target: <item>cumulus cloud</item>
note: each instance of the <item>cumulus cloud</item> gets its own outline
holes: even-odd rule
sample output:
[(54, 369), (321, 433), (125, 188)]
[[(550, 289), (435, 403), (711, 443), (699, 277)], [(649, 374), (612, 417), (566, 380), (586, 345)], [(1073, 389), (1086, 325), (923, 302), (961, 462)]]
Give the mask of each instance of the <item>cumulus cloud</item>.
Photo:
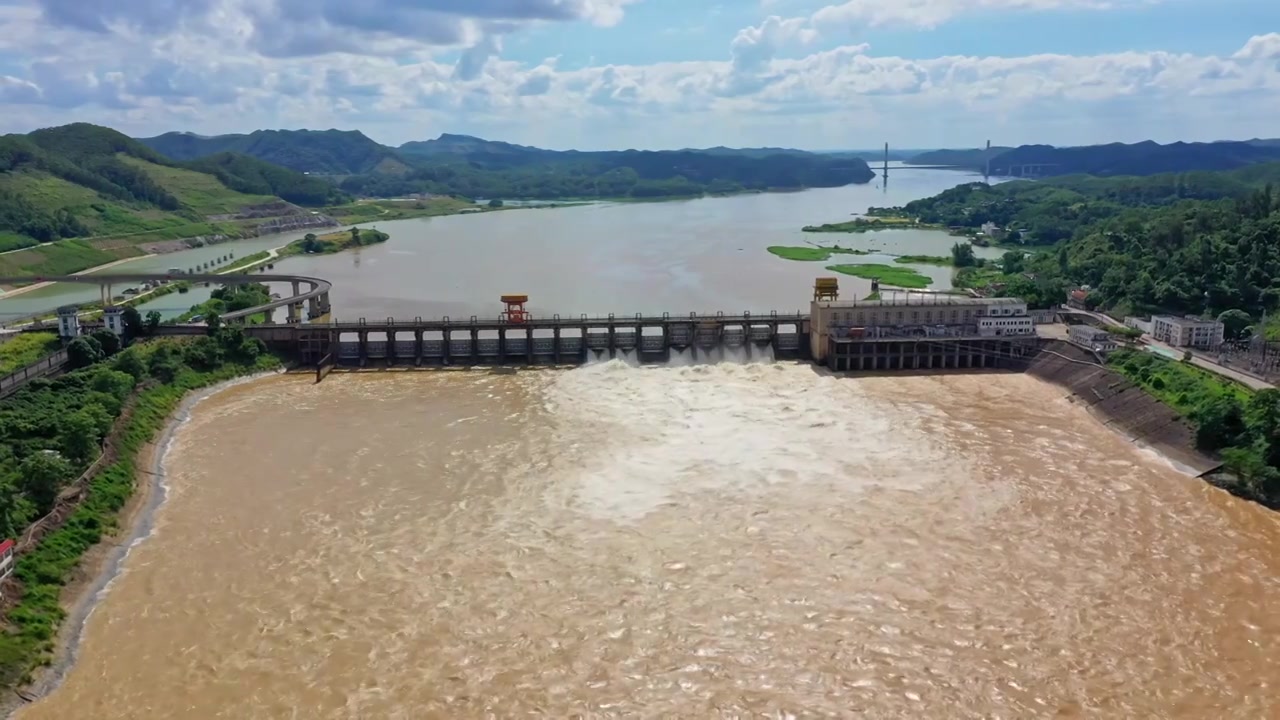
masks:
[[(1280, 94), (1280, 33), (1244, 39), (1238, 50), (1217, 56), (1149, 52), (1011, 57), (952, 56), (915, 59), (877, 55), (865, 43), (813, 51), (810, 44), (837, 10), (865, 25), (903, 21), (926, 26), (968, 11), (1097, 6), (1085, 0), (909, 0), (897, 3), (851, 1), (803, 18), (769, 17), (729, 38), (725, 60), (563, 68), (553, 57), (533, 66), (502, 59), (503, 37), (530, 23), (574, 21), (602, 24), (617, 22), (628, 0), (308, 0), (142, 0), (128, 3), (97, 0), (0, 0), (0, 20), (10, 31), (0, 38), (0, 99), (8, 111), (0, 121), (9, 132), (84, 118), (143, 135), (181, 128), (207, 133), (251, 130), (258, 127), (357, 127), (389, 142), (423, 138), (425, 131), (492, 132), (514, 141), (536, 142), (560, 136), (562, 145), (646, 145), (735, 144), (855, 145), (852, 136), (906, 136), (916, 144), (954, 144), (960, 135), (992, 133), (1006, 142), (1043, 141), (1109, 140), (1212, 123), (1223, 135), (1264, 135)], [(460, 54), (445, 62), (443, 49)]]
[(925, 29), (934, 28), (961, 15), (982, 12), (1015, 11), (1088, 10), (1109, 9), (1118, 5), (1152, 4), (1161, 0), (891, 0), (848, 0), (841, 4), (827, 6), (813, 13), (809, 20), (814, 28), (873, 27), (899, 25)]

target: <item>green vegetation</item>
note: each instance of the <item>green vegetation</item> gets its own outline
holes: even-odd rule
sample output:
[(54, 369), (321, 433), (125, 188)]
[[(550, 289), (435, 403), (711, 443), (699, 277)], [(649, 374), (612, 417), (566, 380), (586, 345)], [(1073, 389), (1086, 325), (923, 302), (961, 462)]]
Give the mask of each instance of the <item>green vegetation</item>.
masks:
[(391, 220), (459, 214), (465, 210), (476, 211), (489, 209), (479, 207), (467, 200), (450, 197), (433, 197), (428, 199), (414, 200), (378, 200), (364, 201), (326, 208), (322, 211), (342, 224), (353, 224), (363, 222), (382, 220)]
[(910, 164), (955, 165), (981, 171), (988, 167), (994, 176), (1021, 174), (1020, 166), (1039, 165), (1039, 172), (1057, 176), (1085, 173), (1097, 176), (1149, 176), (1168, 172), (1172, 168), (1188, 171), (1218, 171), (1280, 160), (1280, 148), (1270, 141), (1256, 140), (1243, 142), (1177, 143), (1162, 145), (1149, 141), (1128, 145), (1116, 143), (1104, 145), (1062, 148), (1043, 145), (1028, 145), (1015, 148), (995, 147), (985, 150), (945, 150), (923, 153), (908, 160)]
[(276, 202), (277, 198), (268, 195), (249, 195), (230, 189), (214, 175), (180, 167), (161, 165), (125, 156), (120, 161), (135, 168), (177, 198), (183, 207), (187, 208), (201, 218), (208, 215), (233, 214), (247, 205), (255, 205)]
[(381, 146), (358, 132), (324, 131), (260, 131), (249, 134), (204, 138), (173, 132), (141, 142), (172, 158), (190, 160), (228, 151), (244, 154), (297, 171), (326, 174), (341, 180), (339, 187), (349, 194), (367, 197), (403, 197), (417, 192), (471, 198), (540, 199), (658, 199), (812, 187), (829, 187), (868, 182), (875, 176), (862, 159), (792, 151), (769, 153), (723, 149), (709, 150), (593, 152), (560, 152), (448, 134), (435, 140), (409, 143), (395, 149)]
[(1240, 386), (1185, 362), (1179, 362), (1147, 352), (1121, 349), (1111, 354), (1107, 364), (1188, 418), (1196, 428), (1196, 442), (1202, 450), (1221, 453), (1228, 475), (1213, 481), (1237, 495), (1280, 509), (1280, 390), (1265, 390), (1253, 393)]
[[(197, 316), (202, 317), (212, 324), (217, 324), (217, 318), (224, 314), (266, 304), (271, 301), (270, 290), (265, 284), (245, 284), (229, 285), (213, 290), (209, 300), (194, 306), (188, 311), (177, 318), (176, 322), (188, 322)], [(247, 317), (249, 324), (258, 324), (265, 321), (265, 314), (258, 314)]]
[(233, 272), (243, 272), (271, 258), (271, 253), (268, 251), (259, 251), (237, 259), (232, 262), (224, 269), (219, 269), (218, 272), (232, 273)]
[(1026, 230), (1027, 243), (1053, 247), (1028, 255), (1020, 250), (1004, 254), (1000, 273), (991, 268), (958, 271), (955, 284), (995, 295), (1024, 297), (1036, 308), (1062, 302), (1069, 287), (1091, 286), (1090, 303), (1118, 314), (1165, 312), (1176, 314), (1221, 314), (1235, 309), (1250, 319), (1229, 315), (1233, 326), (1247, 326), (1264, 311), (1273, 314), (1280, 308), (1280, 198), (1267, 183), (1280, 177), (1280, 162), (1223, 173), (1186, 173), (1134, 178), (1057, 178), (1039, 183), (1014, 182), (991, 186), (979, 183), (956, 187), (931, 198), (915, 201), (897, 211), (929, 222), (976, 231), (985, 223)]
[(299, 204), (321, 206), (342, 203), (348, 198), (328, 182), (243, 156), (219, 155), (194, 162), (180, 164), (113, 130), (83, 123), (0, 137), (0, 252), (20, 250), (0, 257), (0, 274), (53, 274), (74, 272), (116, 260), (145, 254), (139, 244), (216, 235), (239, 237), (268, 217), (296, 214), (298, 209), (281, 201), (279, 195)]
[(799, 261), (826, 261), (834, 254), (869, 255), (871, 251), (843, 248), (837, 245), (832, 247), (818, 246), (768, 246), (767, 251), (784, 259)]
[(969, 267), (973, 267), (982, 265), (974, 253), (972, 244), (956, 242), (951, 249), (951, 264), (960, 268)]
[(875, 279), (884, 284), (907, 289), (918, 289), (927, 288), (931, 283), (931, 279), (913, 269), (880, 264), (841, 264), (826, 266), (827, 270), (866, 279)]
[(919, 222), (910, 218), (899, 215), (887, 214), (876, 214), (866, 218), (857, 218), (846, 222), (804, 226), (801, 231), (815, 233), (854, 233), (898, 229), (935, 229), (937, 226)]
[(4, 376), (28, 366), (53, 353), (60, 347), (61, 343), (56, 333), (21, 333), (0, 344), (0, 376)]
[(150, 138), (143, 138), (138, 141), (167, 157), (177, 160), (190, 161), (228, 154), (244, 155), (293, 171), (342, 176), (378, 172), (393, 174), (404, 172), (407, 167), (394, 150), (381, 145), (357, 131), (323, 130), (260, 130), (253, 133), (203, 137), (185, 133), (172, 132)]
[[(65, 522), (54, 520), (35, 548), (18, 556), (16, 603), (7, 613), (5, 630), (0, 633), (0, 684), (11, 685), (23, 681), (34, 667), (49, 658), (58, 626), (65, 616), (59, 594), (85, 552), (115, 528), (116, 516), (134, 490), (138, 452), (153, 437), (187, 391), (278, 364), (259, 342), (231, 328), (191, 341), (164, 339), (137, 344), (120, 353), (116, 337), (107, 332), (75, 340), (91, 354), (80, 359), (89, 365), (54, 380), (35, 380), (0, 403), (0, 531), (7, 537), (18, 537), (28, 525), (62, 505)], [(66, 492), (74, 482), (95, 465), (77, 505)], [(135, 332), (142, 322), (134, 316), (127, 325)]]
[(896, 256), (893, 262), (905, 264), (923, 264), (943, 266), (950, 266), (954, 264), (954, 258), (947, 256), (911, 255)]
[(286, 201), (307, 207), (318, 207), (340, 203), (348, 199), (333, 184), (320, 178), (311, 177), (249, 156), (230, 152), (224, 152), (184, 163), (183, 166), (213, 176), (229, 189), (248, 195), (267, 196), (276, 196)]
[(371, 229), (364, 229), (353, 227), (348, 230), (318, 236), (309, 233), (302, 239), (289, 244), (280, 252), (282, 256), (297, 254), (330, 254), (353, 248), (386, 242), (390, 236), (386, 233)]

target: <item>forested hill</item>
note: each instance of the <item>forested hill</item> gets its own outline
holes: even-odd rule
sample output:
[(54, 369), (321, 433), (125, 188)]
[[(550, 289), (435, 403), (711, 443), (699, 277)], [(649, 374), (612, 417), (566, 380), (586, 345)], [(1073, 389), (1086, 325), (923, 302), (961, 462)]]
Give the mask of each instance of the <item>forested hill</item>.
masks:
[(81, 123), (0, 137), (0, 252), (65, 238), (136, 235), (152, 231), (178, 233), (191, 225), (190, 235), (200, 235), (209, 216), (234, 214), (250, 204), (279, 203), (281, 198), (300, 204), (323, 205), (343, 197), (331, 184), (245, 157), (210, 158), (193, 164), (175, 162), (136, 141), (109, 128)]
[(976, 230), (988, 221), (1002, 228), (1027, 231), (1026, 243), (1040, 250), (1032, 259), (1018, 261), (1020, 273), (999, 280), (1010, 294), (1026, 295), (1041, 304), (1062, 303), (1067, 287), (1092, 286), (1090, 302), (1120, 314), (1162, 312), (1181, 314), (1240, 310), (1256, 320), (1280, 310), (1280, 194), (1271, 188), (1280, 182), (1280, 162), (1220, 173), (1193, 173), (1135, 178), (1063, 178), (1040, 182), (1017, 181), (993, 185), (974, 183), (953, 188), (936, 196), (909, 203), (899, 211), (925, 221)]
[(988, 158), (994, 158), (1013, 149), (1009, 147), (992, 147), (988, 149), (963, 149), (957, 150), (949, 149), (933, 150), (916, 155), (906, 160), (907, 164), (922, 165), (944, 165), (971, 168), (984, 168)]
[(154, 137), (138, 139), (141, 143), (165, 156), (175, 160), (192, 160), (226, 152), (247, 155), (297, 172), (334, 175), (349, 175), (375, 172), (393, 174), (405, 171), (407, 166), (394, 150), (379, 144), (358, 131), (343, 131), (330, 129), (321, 131), (305, 130), (261, 130), (248, 134), (235, 134), (206, 137), (189, 133), (171, 132)]
[(837, 186), (868, 182), (875, 176), (862, 159), (781, 149), (774, 153), (769, 148), (660, 151), (557, 151), (449, 133), (432, 140), (408, 142), (395, 149), (379, 145), (358, 132), (302, 131), (260, 131), (250, 134), (204, 138), (188, 134), (170, 133), (141, 141), (158, 152), (185, 159), (231, 150), (304, 172), (342, 175), (340, 188), (353, 194), (385, 197), (419, 193), (515, 199), (690, 197), (705, 194)]
[(1144, 176), (1165, 173), (1198, 171), (1226, 171), (1257, 163), (1280, 161), (1280, 144), (1272, 140), (1251, 140), (1239, 142), (1188, 143), (1179, 142), (1163, 145), (1150, 141), (1131, 144), (1115, 143), (1102, 145), (1060, 148), (1048, 145), (1026, 145), (1015, 148), (992, 148), (990, 156), (985, 150), (948, 150), (925, 153), (908, 160), (913, 164), (954, 164), (978, 170), (985, 168), (989, 156), (991, 174), (998, 176), (1019, 176), (1024, 174), (1023, 166), (1038, 165), (1034, 172), (1038, 176), (1053, 176), (1077, 174), (1104, 176)]

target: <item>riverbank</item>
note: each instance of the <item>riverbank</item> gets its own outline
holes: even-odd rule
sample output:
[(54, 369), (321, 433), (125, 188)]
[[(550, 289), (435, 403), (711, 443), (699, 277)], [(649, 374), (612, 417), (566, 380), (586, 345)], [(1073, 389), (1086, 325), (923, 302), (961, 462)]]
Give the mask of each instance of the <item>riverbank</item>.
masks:
[[(0, 299), (9, 298), (56, 284), (57, 283), (45, 281), (21, 286), (0, 286)], [(114, 261), (72, 273), (70, 274), (90, 274), (104, 270), (123, 264), (156, 256), (152, 253)]]
[(18, 538), (16, 571), (3, 581), (5, 633), (0, 633), (0, 686), (19, 687), (45, 675), (63, 636), (68, 607), (73, 609), (94, 586), (86, 558), (106, 563), (112, 542), (102, 549), (102, 541), (117, 534), (135, 491), (137, 470), (148, 445), (189, 392), (281, 367), (260, 342), (228, 329), (216, 335), (185, 340), (159, 339), (144, 342), (39, 387), (28, 388), (1, 403), (0, 442), (11, 448), (17, 461), (0, 468), (0, 476), (11, 488), (4, 518), (7, 536)]
[(1028, 374), (1068, 390), (1072, 402), (1085, 404), (1087, 410), (1104, 424), (1135, 442), (1152, 449), (1188, 474), (1200, 476), (1213, 471), (1222, 465), (1220, 459), (1200, 451), (1197, 446), (1195, 430), (1177, 410), (1146, 392), (1113, 369), (1100, 365), (1091, 353), (1065, 341), (1055, 340), (1046, 344), (1025, 370)]
[(925, 223), (915, 219), (898, 216), (876, 216), (872, 217), (859, 217), (849, 221), (837, 223), (827, 223), (819, 225), (806, 225), (801, 228), (803, 232), (814, 233), (860, 233), (889, 230), (908, 229), (921, 229), (947, 231), (947, 227), (935, 224)]
[(191, 413), (200, 402), (227, 389), (281, 374), (282, 370), (271, 370), (224, 380), (213, 385), (187, 391), (164, 418), (159, 430), (137, 449), (134, 462), (136, 470), (131, 495), (116, 515), (115, 533), (103, 538), (80, 558), (72, 577), (59, 594), (59, 603), (66, 615), (54, 640), (49, 661), (33, 674), (32, 680), (12, 697), (0, 699), (0, 717), (8, 718), (28, 702), (17, 693), (35, 699), (55, 691), (74, 664), (85, 626), (94, 609), (123, 571), (124, 563), (133, 547), (152, 535), (156, 513), (169, 495), (164, 462), (176, 432), (190, 419)]
[(384, 243), (390, 238), (389, 234), (378, 230), (353, 227), (352, 230), (336, 232), (318, 236), (310, 235), (300, 240), (294, 241), (278, 251), (280, 257), (303, 254), (310, 255), (324, 255), (337, 253), (349, 249)]

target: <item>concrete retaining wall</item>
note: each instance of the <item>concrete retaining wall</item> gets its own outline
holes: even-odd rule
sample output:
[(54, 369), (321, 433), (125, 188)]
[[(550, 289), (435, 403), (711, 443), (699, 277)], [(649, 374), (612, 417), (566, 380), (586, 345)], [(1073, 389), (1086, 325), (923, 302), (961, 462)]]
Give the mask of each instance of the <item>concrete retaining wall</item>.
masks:
[(1046, 344), (1028, 366), (1025, 372), (1070, 390), (1073, 402), (1081, 402), (1106, 424), (1139, 442), (1152, 448), (1198, 475), (1211, 471), (1220, 466), (1221, 461), (1195, 449), (1195, 429), (1171, 408), (1148, 394), (1116, 372), (1097, 366), (1097, 360), (1090, 351), (1060, 341), (1053, 341)]

